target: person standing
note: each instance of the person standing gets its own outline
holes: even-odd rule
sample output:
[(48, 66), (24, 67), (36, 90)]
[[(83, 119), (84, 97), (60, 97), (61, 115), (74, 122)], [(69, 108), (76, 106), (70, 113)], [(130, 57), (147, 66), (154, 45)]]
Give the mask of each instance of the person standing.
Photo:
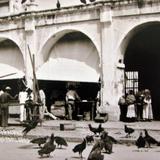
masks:
[(135, 104), (136, 108), (136, 115), (137, 121), (141, 121), (143, 118), (143, 111), (144, 101), (144, 97), (145, 97), (143, 92), (145, 91), (138, 91), (138, 93), (136, 95), (136, 100)]
[(25, 102), (27, 98), (27, 93), (23, 88), (23, 90), (19, 92), (19, 97), (18, 95), (20, 106), (20, 122), (23, 122), (26, 118), (26, 113), (24, 105), (25, 105)]
[(39, 92), (40, 98), (41, 106), (39, 107), (40, 119), (43, 119), (44, 118), (44, 114), (46, 105), (46, 97), (44, 92), (43, 89), (40, 89)]
[(67, 109), (68, 119), (71, 120), (73, 119), (75, 112), (75, 102), (76, 100), (80, 100), (80, 98), (77, 92), (76, 91), (74, 86), (72, 85), (71, 84), (68, 88), (68, 90), (66, 94), (66, 101), (67, 107), (66, 105)]
[(128, 95), (126, 97), (126, 102), (128, 106), (127, 117), (127, 118), (132, 119), (134, 118), (134, 120), (136, 116), (135, 109), (135, 102), (136, 100), (133, 90), (129, 90)]
[(144, 93), (145, 92), (144, 102), (143, 109), (143, 120), (149, 121), (153, 120), (152, 104), (152, 102), (150, 92), (148, 89), (145, 89)]
[(40, 89), (39, 92), (40, 98), (42, 105), (40, 107), (40, 119), (43, 120), (44, 118), (44, 116), (48, 116), (53, 119), (56, 120), (57, 118), (57, 117), (53, 115), (53, 114), (48, 111), (46, 104), (46, 97), (44, 92), (43, 89)]
[(17, 96), (17, 95), (14, 97), (11, 96), (9, 92), (11, 89), (8, 85), (5, 89), (4, 94), (3, 92), (0, 96), (0, 101), (1, 115), (1, 120), (0, 118), (1, 122), (1, 126), (3, 127), (7, 127), (8, 125), (8, 121), (9, 111), (8, 106), (9, 108), (9, 102), (10, 100), (14, 100)]
[(127, 109), (128, 106), (126, 102), (126, 98), (125, 95), (122, 95), (119, 99), (118, 103), (120, 110), (120, 116), (119, 120), (125, 122), (126, 121)]
[(31, 89), (29, 88), (26, 89), (27, 94), (27, 98), (25, 102), (26, 116), (26, 120), (31, 120), (32, 119), (33, 111), (33, 105), (34, 107), (33, 98), (33, 93)]

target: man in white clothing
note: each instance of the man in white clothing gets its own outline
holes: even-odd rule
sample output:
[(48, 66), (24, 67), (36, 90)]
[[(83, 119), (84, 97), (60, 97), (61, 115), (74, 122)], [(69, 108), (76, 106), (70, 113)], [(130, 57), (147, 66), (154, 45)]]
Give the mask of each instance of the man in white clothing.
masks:
[(23, 90), (19, 92), (19, 96), (20, 110), (20, 120), (21, 122), (25, 120), (26, 118), (26, 114), (24, 113), (26, 113), (24, 105), (27, 98), (27, 92), (24, 90)]
[(44, 91), (41, 89), (39, 92), (40, 97), (42, 105), (41, 107), (40, 105), (40, 119), (43, 119), (45, 117), (43, 116), (48, 116), (55, 120), (56, 118), (57, 120), (57, 117), (53, 115), (53, 114), (49, 112), (46, 106), (46, 97)]

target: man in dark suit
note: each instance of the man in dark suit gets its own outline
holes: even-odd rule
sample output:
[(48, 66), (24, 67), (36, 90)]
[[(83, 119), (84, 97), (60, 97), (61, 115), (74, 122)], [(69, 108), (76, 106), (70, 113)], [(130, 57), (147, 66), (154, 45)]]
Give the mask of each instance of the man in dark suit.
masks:
[(3, 92), (0, 96), (0, 104), (1, 114), (0, 123), (1, 123), (0, 125), (3, 127), (7, 127), (8, 125), (8, 120), (9, 108), (8, 110), (9, 105), (9, 101), (15, 99), (17, 95), (14, 97), (11, 96), (9, 92), (11, 89), (8, 85), (5, 89), (4, 94)]

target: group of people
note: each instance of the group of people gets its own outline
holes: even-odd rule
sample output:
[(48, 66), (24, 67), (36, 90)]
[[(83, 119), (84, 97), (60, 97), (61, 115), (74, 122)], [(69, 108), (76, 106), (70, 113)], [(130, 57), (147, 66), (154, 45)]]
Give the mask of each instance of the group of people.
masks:
[(120, 121), (131, 121), (129, 120), (136, 121), (149, 121), (153, 120), (152, 103), (151, 94), (149, 89), (143, 89), (145, 90), (138, 91), (135, 95), (133, 91), (134, 90), (129, 90), (129, 91), (126, 95), (122, 95), (119, 99), (118, 104), (120, 108)]
[[(44, 92), (43, 89), (40, 89), (39, 92), (39, 100), (36, 102), (34, 102), (34, 98), (32, 89), (28, 88), (25, 88), (23, 89), (17, 94), (13, 97), (10, 93), (11, 91), (11, 87), (7, 86), (6, 85), (5, 89), (0, 91), (0, 126), (5, 127), (9, 126), (8, 125), (9, 110), (9, 106), (10, 100), (15, 100), (16, 98), (19, 102), (20, 110), (20, 122), (22, 122), (26, 120), (31, 120), (35, 114), (36, 117), (36, 114), (39, 115), (40, 119), (42, 119), (45, 117), (43, 116), (48, 116), (53, 119), (58, 119), (57, 117), (48, 111), (46, 104), (46, 97)], [(73, 85), (71, 85), (68, 87), (68, 91), (66, 93), (66, 100), (65, 98), (66, 104), (66, 113), (67, 119), (71, 120), (74, 119), (75, 115), (75, 104), (76, 100), (80, 100), (80, 98)]]

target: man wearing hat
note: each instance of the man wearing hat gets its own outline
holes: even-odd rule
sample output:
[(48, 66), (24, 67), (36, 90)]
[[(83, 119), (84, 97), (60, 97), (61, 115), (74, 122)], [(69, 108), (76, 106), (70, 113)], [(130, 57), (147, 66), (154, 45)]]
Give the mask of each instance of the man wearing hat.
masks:
[(17, 96), (13, 97), (9, 94), (9, 91), (12, 89), (8, 86), (7, 86), (4, 91), (5, 92), (1, 94), (0, 97), (0, 107), (1, 111), (0, 124), (2, 127), (7, 127), (8, 125), (8, 111), (9, 101), (15, 99), (16, 97)]

